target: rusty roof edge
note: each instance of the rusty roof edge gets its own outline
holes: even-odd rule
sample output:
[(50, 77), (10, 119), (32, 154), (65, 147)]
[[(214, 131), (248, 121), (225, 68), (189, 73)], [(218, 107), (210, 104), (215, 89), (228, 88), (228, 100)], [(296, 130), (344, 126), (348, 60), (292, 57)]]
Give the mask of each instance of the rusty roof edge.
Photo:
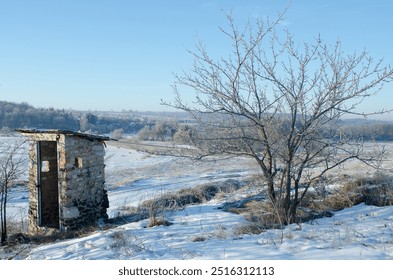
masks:
[(51, 129), (16, 129), (15, 131), (22, 133), (29, 134), (39, 133), (44, 134), (59, 134), (70, 135), (93, 140), (93, 139), (107, 141), (118, 141), (116, 140), (106, 136), (96, 135), (77, 132), (71, 130)]

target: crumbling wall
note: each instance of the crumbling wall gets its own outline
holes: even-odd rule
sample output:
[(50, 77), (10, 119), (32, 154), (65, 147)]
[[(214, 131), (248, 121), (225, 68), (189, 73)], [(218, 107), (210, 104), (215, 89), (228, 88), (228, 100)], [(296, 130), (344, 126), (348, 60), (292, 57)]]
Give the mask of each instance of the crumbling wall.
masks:
[(105, 152), (103, 144), (96, 140), (88, 140), (77, 137), (66, 137), (65, 144), (59, 155), (59, 181), (60, 191), (59, 195), (61, 204), (60, 211), (61, 228), (65, 230), (72, 230), (94, 224), (100, 219), (107, 219), (106, 210), (109, 206), (106, 190), (104, 189), (105, 183), (105, 176), (104, 172), (105, 168), (104, 159)]
[[(106, 211), (109, 206), (108, 196), (105, 187), (105, 165), (104, 160), (105, 150), (102, 140), (96, 139), (85, 138), (73, 135), (44, 133), (40, 134), (28, 135), (31, 139), (29, 153), (30, 162), (29, 173), (29, 232), (34, 233), (39, 232), (42, 228), (39, 223), (40, 219), (47, 219), (43, 216), (39, 217), (39, 197), (40, 193), (38, 186), (39, 168), (43, 168), (37, 160), (39, 158), (37, 146), (41, 142), (41, 152), (42, 160), (48, 160), (50, 166), (55, 167), (53, 160), (57, 161), (57, 192), (48, 192), (40, 198), (45, 201), (40, 205), (46, 207), (58, 207), (57, 211), (58, 215), (58, 223), (46, 223), (44, 225), (64, 231), (81, 229), (90, 225), (95, 225), (99, 219), (108, 219)], [(45, 158), (45, 148), (53, 149), (50, 145), (56, 144), (56, 159), (49, 157)], [(52, 144), (41, 141), (53, 141)], [(43, 213), (49, 213), (46, 209)], [(57, 206), (54, 203), (56, 200)]]
[[(54, 227), (58, 227), (59, 223), (59, 218), (57, 212), (50, 210), (58, 206), (58, 194), (56, 185), (52, 188), (47, 187), (51, 184), (56, 184), (56, 180), (57, 172), (51, 173), (52, 175), (45, 179), (44, 186), (45, 190), (42, 192), (40, 184), (38, 180), (39, 169), (45, 168), (50, 169), (57, 168), (57, 162), (56, 153), (53, 153), (53, 148), (56, 152), (56, 135), (37, 134), (34, 141), (29, 141), (29, 180), (28, 184), (29, 194), (28, 227), (29, 232), (37, 232), (39, 229), (39, 221), (40, 219)], [(41, 141), (41, 151), (42, 161), (47, 162), (48, 166), (42, 167), (38, 160), (38, 154), (39, 152), (38, 145)], [(44, 214), (39, 218), (39, 197), (41, 194), (44, 201), (41, 207)]]

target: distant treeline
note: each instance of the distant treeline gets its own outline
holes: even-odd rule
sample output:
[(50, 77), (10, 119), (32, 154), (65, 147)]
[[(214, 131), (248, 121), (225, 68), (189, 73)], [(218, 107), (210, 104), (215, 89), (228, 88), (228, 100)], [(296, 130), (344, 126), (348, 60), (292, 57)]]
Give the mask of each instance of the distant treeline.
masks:
[(152, 125), (152, 121), (147, 120), (131, 116), (127, 117), (121, 117), (106, 116), (102, 115), (98, 116), (92, 113), (83, 113), (78, 117), (80, 126), (79, 131), (90, 131), (95, 133), (104, 134), (112, 132), (121, 128), (124, 133), (135, 134), (140, 130), (147, 125)]
[[(328, 131), (324, 131), (322, 127), (321, 135), (340, 141), (340, 137), (357, 141), (393, 141), (393, 122), (378, 121), (370, 120), (354, 120), (339, 121), (336, 126), (330, 127)], [(149, 124), (139, 131), (138, 136), (139, 140), (146, 141), (173, 141), (178, 144), (194, 144), (198, 142), (198, 139), (203, 139), (206, 133), (200, 126), (185, 123), (161, 120), (156, 122), (154, 125)], [(226, 128), (222, 128), (222, 135), (230, 135), (224, 133), (230, 133)], [(217, 125), (215, 133), (220, 129)], [(237, 136), (231, 136), (235, 139)], [(252, 134), (252, 130), (248, 132)]]
[(47, 129), (52, 128), (76, 130), (79, 130), (79, 121), (71, 113), (64, 110), (57, 110), (52, 108), (44, 109), (42, 108), (38, 109), (26, 103), (13, 103), (1, 101), (0, 104), (0, 127), (2, 128), (7, 127), (11, 129), (20, 128), (32, 128)]
[[(184, 119), (185, 115), (175, 115), (162, 113), (162, 115), (152, 115), (148, 117), (144, 115), (131, 112), (98, 112), (90, 111), (86, 112), (51, 108), (36, 108), (26, 103), (15, 103), (0, 101), (0, 129), (4, 132), (19, 128), (40, 129), (62, 129), (102, 134), (107, 134), (121, 131), (128, 134), (138, 134), (140, 140), (163, 141), (174, 141), (180, 143), (187, 143), (198, 134), (202, 133), (201, 129), (196, 124)], [(376, 121), (372, 120), (355, 119), (353, 120), (346, 120), (338, 123), (336, 133), (340, 135), (340, 131), (355, 138), (361, 138), (366, 141), (374, 140), (379, 141), (393, 141), (393, 122)]]
[(150, 124), (150, 122), (146, 120), (136, 118), (132, 116), (119, 118), (110, 116), (98, 116), (93, 113), (50, 108), (36, 108), (26, 103), (16, 103), (0, 101), (0, 128), (4, 131), (21, 128), (38, 129), (59, 129), (79, 131), (88, 131), (94, 133), (98, 133), (102, 134), (109, 133), (117, 129), (121, 129), (126, 133), (135, 133), (137, 132), (146, 125)]
[(393, 122), (374, 121), (370, 121), (359, 124), (356, 121), (352, 122), (346, 122), (339, 127), (343, 131), (347, 134), (360, 138), (367, 141), (393, 141)]

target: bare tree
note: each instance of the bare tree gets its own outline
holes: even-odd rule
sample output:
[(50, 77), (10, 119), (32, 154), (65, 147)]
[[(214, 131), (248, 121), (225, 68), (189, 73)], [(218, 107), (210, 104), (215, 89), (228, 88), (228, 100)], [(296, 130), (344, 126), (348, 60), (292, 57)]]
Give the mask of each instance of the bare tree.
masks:
[[(352, 159), (358, 159), (370, 164), (376, 159), (376, 155), (364, 155), (362, 142), (337, 128), (341, 118), (348, 115), (360, 115), (383, 114), (385, 110), (369, 113), (358, 112), (358, 105), (368, 98), (378, 93), (384, 84), (392, 80), (393, 72), (390, 66), (384, 66), (382, 60), (375, 61), (366, 51), (347, 55), (343, 52), (340, 41), (330, 45), (324, 43), (318, 36), (313, 44), (296, 44), (288, 30), (279, 30), (283, 15), (279, 15), (276, 21), (259, 20), (254, 24), (249, 23), (241, 30), (236, 26), (233, 17), (228, 15), (229, 29), (220, 29), (232, 45), (231, 51), (228, 56), (217, 59), (212, 58), (202, 43), (198, 43), (196, 51), (190, 52), (194, 60), (194, 65), (191, 71), (176, 75), (174, 87), (175, 98), (173, 102), (162, 103), (190, 113), (199, 124), (198, 143), (201, 157), (216, 154), (226, 154), (252, 157), (260, 167), (261, 175), (266, 181), (270, 199), (281, 212), (287, 223), (296, 222), (298, 206), (304, 197), (309, 187), (319, 180), (329, 171)], [(195, 99), (190, 105), (183, 96), (191, 89), (195, 94)]]
[(7, 240), (7, 209), (8, 195), (9, 189), (15, 186), (16, 181), (19, 180), (21, 175), (23, 171), (23, 166), (26, 161), (26, 159), (17, 152), (20, 151), (24, 142), (22, 141), (12, 144), (8, 144), (4, 142), (0, 142), (0, 213), (1, 235), (1, 245), (4, 245)]

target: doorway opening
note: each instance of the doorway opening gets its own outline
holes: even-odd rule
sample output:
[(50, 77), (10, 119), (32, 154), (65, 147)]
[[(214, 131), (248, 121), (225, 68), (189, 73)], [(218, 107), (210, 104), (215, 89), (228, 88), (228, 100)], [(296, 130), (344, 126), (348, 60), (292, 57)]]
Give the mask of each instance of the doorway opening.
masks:
[(39, 141), (37, 144), (37, 154), (38, 188), (38, 225), (52, 228), (59, 228), (59, 202), (58, 179), (57, 141)]

